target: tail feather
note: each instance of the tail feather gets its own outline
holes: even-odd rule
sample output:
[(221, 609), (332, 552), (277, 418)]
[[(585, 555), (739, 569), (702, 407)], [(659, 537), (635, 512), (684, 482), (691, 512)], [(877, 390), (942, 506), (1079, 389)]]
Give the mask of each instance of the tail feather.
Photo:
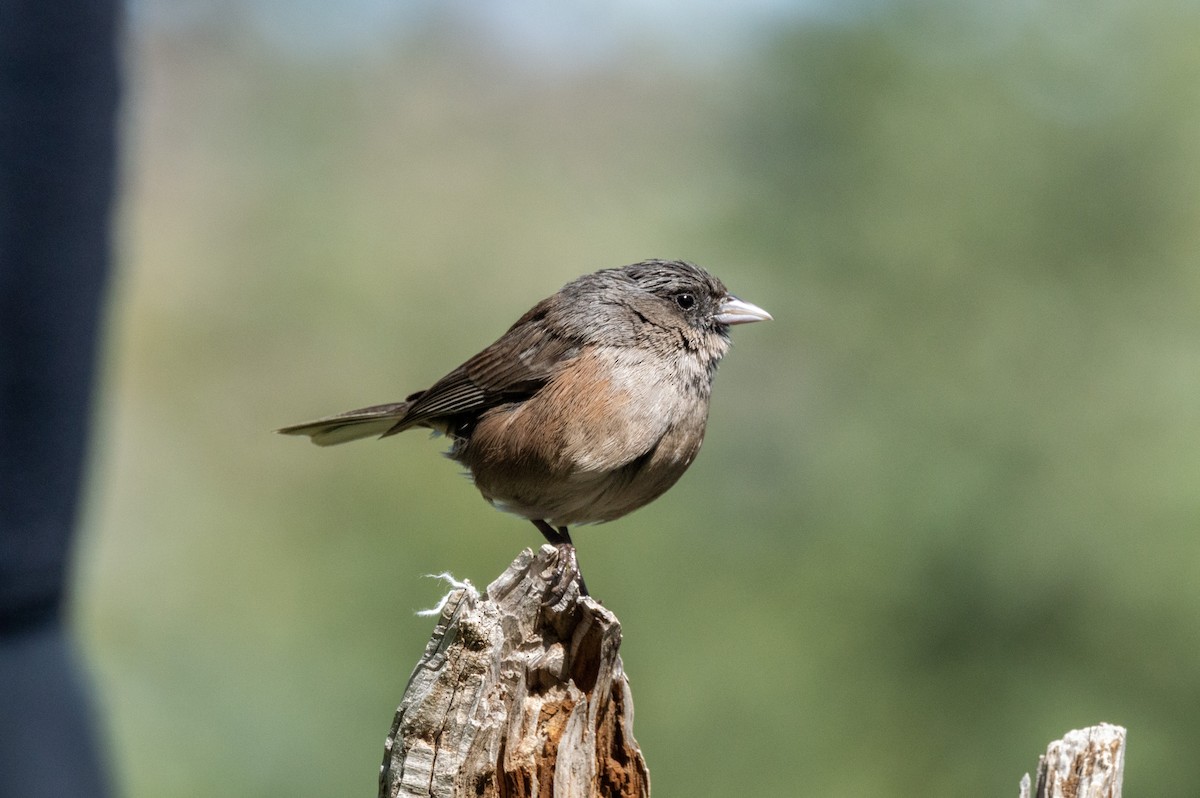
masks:
[(407, 401), (374, 406), (351, 411), (279, 429), (278, 433), (290, 435), (308, 435), (312, 442), (320, 446), (330, 446), (374, 436), (380, 436), (392, 429), (406, 414), (412, 403)]

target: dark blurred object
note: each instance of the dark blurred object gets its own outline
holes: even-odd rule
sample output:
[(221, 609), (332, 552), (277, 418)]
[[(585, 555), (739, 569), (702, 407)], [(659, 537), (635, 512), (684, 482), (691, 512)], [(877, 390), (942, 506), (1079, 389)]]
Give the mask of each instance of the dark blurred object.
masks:
[(0, 796), (90, 796), (107, 794), (103, 770), (90, 737), (90, 713), (62, 620), (67, 570), (85, 456), (101, 300), (110, 260), (110, 216), (115, 180), (118, 6), (111, 0), (52, 4), (29, 0), (0, 0), (0, 742)]

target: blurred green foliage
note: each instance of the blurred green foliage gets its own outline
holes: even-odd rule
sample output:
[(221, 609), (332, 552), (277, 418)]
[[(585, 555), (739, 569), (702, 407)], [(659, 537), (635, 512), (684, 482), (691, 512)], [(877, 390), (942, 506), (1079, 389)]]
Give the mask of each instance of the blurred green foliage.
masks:
[(1009, 7), (910, 1), (765, 33), (754, 53), (716, 67), (684, 66), (646, 46), (618, 63), (562, 72), (515, 61), (450, 25), (360, 56), (297, 58), (263, 47), (235, 23), (144, 32), (133, 40), (122, 277), (117, 288), (89, 532), (80, 560), (79, 614), (106, 706), (119, 775), (130, 796), (371, 795), (394, 707), (432, 626), (412, 611), (434, 604), (445, 587), (420, 575), (447, 570), (483, 585), (538, 536), (531, 526), (489, 510), (432, 441), (417, 435), (323, 451), (268, 432), (286, 423), (400, 396), (424, 386), (495, 337), (532, 303), (582, 272), (656, 256), (696, 259), (777, 320), (734, 332), (736, 346), (720, 370), (705, 453), (675, 490), (635, 516), (576, 534), (591, 588), (622, 619), (639, 736), (659, 795), (1008, 795), (1050, 738), (1102, 720), (1129, 726), (1128, 793), (1183, 798), (1200, 794), (1200, 635), (1200, 15), (1186, 2)]

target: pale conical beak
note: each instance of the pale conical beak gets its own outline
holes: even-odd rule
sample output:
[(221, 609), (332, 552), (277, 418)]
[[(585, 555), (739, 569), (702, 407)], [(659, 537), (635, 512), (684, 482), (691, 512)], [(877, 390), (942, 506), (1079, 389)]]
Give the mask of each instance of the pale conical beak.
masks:
[(766, 320), (772, 320), (772, 316), (762, 308), (729, 295), (723, 301), (715, 315), (715, 319), (722, 324), (731, 325), (755, 322)]

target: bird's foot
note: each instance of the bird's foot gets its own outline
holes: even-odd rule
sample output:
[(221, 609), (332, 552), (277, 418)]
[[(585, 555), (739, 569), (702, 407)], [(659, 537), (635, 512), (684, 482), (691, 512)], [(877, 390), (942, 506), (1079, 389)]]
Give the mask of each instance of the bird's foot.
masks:
[(580, 595), (589, 596), (585, 581), (578, 567), (575, 547), (566, 526), (561, 526), (556, 529), (543, 519), (537, 519), (532, 521), (550, 544), (557, 547), (570, 549), (561, 560), (564, 564), (564, 568), (570, 567), (579, 583)]

